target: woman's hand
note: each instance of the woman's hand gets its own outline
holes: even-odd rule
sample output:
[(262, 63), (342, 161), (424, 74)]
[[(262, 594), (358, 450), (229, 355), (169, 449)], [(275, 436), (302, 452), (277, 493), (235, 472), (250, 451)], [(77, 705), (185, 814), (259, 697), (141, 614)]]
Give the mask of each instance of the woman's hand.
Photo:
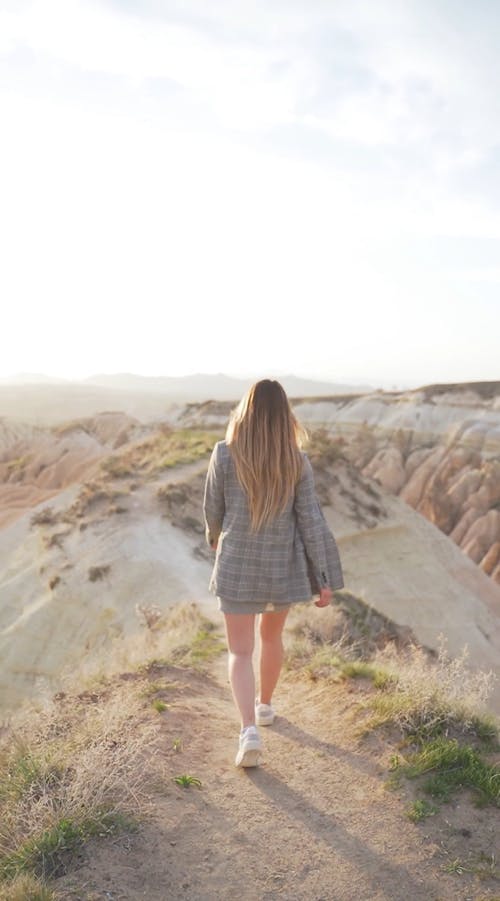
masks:
[(320, 594), (319, 599), (315, 602), (315, 606), (322, 608), (330, 605), (333, 595), (332, 589), (325, 587), (320, 589)]

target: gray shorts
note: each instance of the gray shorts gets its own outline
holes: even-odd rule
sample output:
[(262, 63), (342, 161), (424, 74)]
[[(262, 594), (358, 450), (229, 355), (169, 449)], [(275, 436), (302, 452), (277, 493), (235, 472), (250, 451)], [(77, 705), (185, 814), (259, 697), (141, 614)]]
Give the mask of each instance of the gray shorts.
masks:
[(255, 601), (245, 602), (228, 600), (217, 596), (218, 606), (220, 612), (234, 614), (260, 614), (266, 612), (278, 612), (290, 609), (291, 605), (296, 603), (309, 604), (311, 601), (302, 601), (283, 603), (260, 601)]

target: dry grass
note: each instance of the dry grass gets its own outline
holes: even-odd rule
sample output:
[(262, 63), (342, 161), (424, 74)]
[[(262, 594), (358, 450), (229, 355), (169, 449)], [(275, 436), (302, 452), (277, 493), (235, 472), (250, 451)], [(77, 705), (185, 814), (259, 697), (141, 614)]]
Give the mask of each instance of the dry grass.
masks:
[[(176, 605), (178, 606), (162, 611), (154, 605), (136, 604), (136, 614), (143, 627), (143, 632), (118, 636), (101, 651), (96, 653), (91, 660), (82, 662), (79, 673), (79, 679), (88, 685), (99, 685), (101, 681), (127, 670), (146, 670), (152, 663), (163, 662), (190, 663), (191, 651), (200, 647), (199, 633), (213, 629), (212, 623), (208, 624), (195, 602)], [(69, 671), (60, 677), (70, 685), (74, 675)]]
[(55, 896), (51, 889), (43, 885), (41, 881), (35, 877), (29, 874), (23, 874), (15, 879), (7, 885), (0, 885), (0, 901), (55, 901)]
[(30, 526), (39, 525), (53, 525), (60, 519), (60, 513), (55, 511), (51, 506), (46, 506), (32, 515), (30, 519)]
[(120, 500), (129, 496), (129, 489), (123, 486), (119, 488), (109, 485), (102, 479), (94, 479), (84, 483), (76, 499), (69, 509), (63, 515), (63, 520), (73, 524), (78, 520), (102, 508), (105, 514), (113, 511), (112, 507)]
[(313, 606), (293, 608), (288, 618), (288, 626), (285, 636), (286, 649), (285, 668), (314, 681), (321, 679), (336, 682), (349, 678), (366, 677), (377, 687), (385, 686), (390, 678), (383, 668), (371, 662), (372, 650), (390, 641), (401, 643), (400, 630), (358, 598), (347, 591), (334, 592), (335, 604), (320, 611)]
[(51, 901), (53, 896), (46, 882), (51, 877), (64, 872), (77, 848), (92, 837), (106, 837), (124, 829), (135, 829), (151, 807), (150, 782), (155, 779), (151, 762), (158, 752), (156, 745), (161, 720), (148, 692), (150, 669), (156, 663), (206, 661), (210, 659), (219, 640), (195, 604), (187, 604), (161, 615), (149, 616), (150, 607), (138, 604), (138, 612), (147, 624), (142, 635), (119, 639), (77, 673), (67, 671), (61, 677), (62, 689), (49, 700), (26, 704), (14, 714), (0, 742), (0, 899)]
[(468, 654), (466, 646), (458, 657), (451, 657), (447, 652), (445, 640), (441, 636), (437, 659), (431, 661), (424, 649), (412, 644), (404, 654), (390, 645), (374, 654), (373, 663), (386, 671), (392, 678), (390, 691), (373, 696), (368, 700), (373, 713), (369, 722), (371, 728), (386, 724), (395, 724), (404, 735), (427, 737), (444, 734), (453, 729), (485, 739), (494, 739), (498, 732), (498, 724), (495, 718), (488, 713), (487, 704), (496, 677), (493, 672), (473, 671), (467, 666)]
[(329, 607), (320, 611), (313, 606), (298, 606), (292, 609), (287, 620), (288, 626), (287, 632), (292, 638), (289, 649), (288, 662), (290, 666), (301, 665), (315, 655), (317, 651), (327, 648), (348, 654), (350, 659), (367, 659), (376, 649), (385, 647), (389, 641), (399, 648), (405, 648), (413, 637), (409, 628), (396, 626), (393, 622), (350, 591), (342, 589), (334, 592), (334, 603)]
[(326, 429), (322, 428), (308, 430), (308, 438), (304, 445), (304, 449), (307, 453), (314, 468), (318, 470), (322, 470), (335, 464), (337, 461), (346, 459), (346, 454), (345, 450), (347, 443), (346, 439), (341, 436), (332, 437)]
[[(420, 788), (435, 800), (447, 801), (453, 793), (467, 789), (479, 805), (500, 806), (500, 770), (497, 758), (500, 723), (486, 708), (495, 677), (493, 672), (472, 671), (467, 667), (468, 655), (466, 647), (458, 657), (449, 657), (442, 637), (437, 656), (411, 641), (405, 645), (403, 637), (391, 638), (388, 622), (373, 620), (374, 631), (365, 636), (365, 615), (356, 598), (346, 611), (332, 606), (320, 612), (308, 607), (290, 612), (286, 664), (296, 677), (335, 682), (356, 678), (368, 679), (364, 690), (358, 691), (350, 706), (358, 737), (367, 737), (375, 728), (388, 727), (387, 738), (402, 752), (391, 756), (391, 775), (386, 786), (400, 789), (403, 777), (419, 779)], [(416, 823), (438, 810), (423, 798), (414, 798), (406, 813)]]
[(347, 677), (367, 677), (379, 691), (368, 691), (361, 703), (369, 715), (362, 727), (365, 732), (386, 725), (395, 726), (403, 736), (415, 736), (421, 739), (446, 734), (451, 730), (486, 740), (494, 740), (498, 733), (498, 721), (487, 711), (487, 703), (496, 677), (493, 672), (472, 671), (467, 665), (468, 655), (466, 648), (455, 658), (449, 656), (442, 637), (437, 656), (417, 645), (409, 632), (396, 626), (347, 591), (334, 592), (335, 604), (320, 612), (311, 607), (298, 608), (290, 613), (286, 635), (286, 668), (300, 673), (313, 680), (324, 679), (338, 681)]
[(123, 828), (131, 828), (148, 807), (144, 755), (147, 750), (151, 755), (158, 728), (153, 718), (144, 717), (143, 701), (133, 682), (123, 683), (117, 679), (97, 693), (61, 693), (42, 709), (26, 707), (17, 714), (0, 746), (0, 880), (8, 881), (26, 873), (46, 877), (63, 871), (72, 851), (91, 836), (111, 834)]

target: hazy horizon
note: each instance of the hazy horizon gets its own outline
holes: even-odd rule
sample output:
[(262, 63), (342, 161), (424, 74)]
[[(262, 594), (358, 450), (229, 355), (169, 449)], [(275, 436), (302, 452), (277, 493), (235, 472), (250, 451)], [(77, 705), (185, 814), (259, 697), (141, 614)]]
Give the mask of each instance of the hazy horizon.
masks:
[(53, 373), (31, 372), (19, 372), (6, 375), (0, 375), (0, 385), (49, 383), (53, 380), (54, 384), (81, 384), (98, 377), (125, 377), (152, 379), (170, 378), (175, 379), (186, 379), (198, 377), (218, 377), (241, 380), (239, 381), (257, 380), (261, 378), (274, 378), (279, 379), (290, 378), (312, 383), (366, 387), (379, 387), (408, 388), (419, 387), (423, 383), (401, 380), (389, 384), (389, 380), (381, 380), (366, 378), (358, 380), (336, 377), (329, 379), (317, 379), (300, 376), (293, 372), (278, 372), (269, 370), (265, 372), (247, 372), (243, 373), (219, 372), (214, 373), (192, 372), (180, 374), (174, 373), (159, 373), (149, 374), (134, 372), (94, 372), (72, 378)]
[(224, 0), (163, 4), (153, 0), (19, 0), (0, 9), (0, 110), (3, 123), (0, 227), (3, 255), (0, 286), (12, 339), (3, 347), (0, 376), (33, 371), (77, 380), (101, 372), (163, 373), (226, 372), (240, 378), (253, 371), (290, 373), (313, 380), (392, 385), (494, 380), (498, 378), (500, 189), (498, 96), (500, 92), (500, 11), (487, 0), (475, 3), (389, 0), (255, 4), (251, 13)]

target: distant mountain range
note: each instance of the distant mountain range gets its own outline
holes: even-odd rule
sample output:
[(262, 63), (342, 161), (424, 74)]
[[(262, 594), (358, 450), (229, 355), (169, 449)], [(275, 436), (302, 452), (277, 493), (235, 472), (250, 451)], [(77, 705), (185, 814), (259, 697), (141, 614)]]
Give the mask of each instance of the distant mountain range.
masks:
[(70, 384), (70, 380), (55, 376), (49, 376), (45, 374), (37, 373), (24, 373), (22, 372), (7, 376), (0, 377), (0, 384), (9, 386), (15, 384)]
[[(257, 378), (263, 378), (262, 374), (247, 378), (237, 378), (220, 373), (214, 374), (201, 373), (183, 376), (145, 376), (132, 373), (96, 374), (86, 378), (73, 380), (48, 376), (38, 373), (19, 373), (12, 376), (0, 378), (0, 384), (8, 386), (33, 384), (42, 385), (79, 386), (112, 389), (116, 391), (158, 393), (186, 400), (214, 399), (219, 400), (237, 400)], [(282, 376), (268, 376), (277, 378), (290, 396), (323, 396), (337, 394), (360, 394), (383, 388), (381, 384), (318, 381), (289, 374)], [(416, 383), (398, 383), (400, 388), (416, 387)]]
[[(159, 392), (166, 394), (194, 398), (202, 397), (223, 400), (237, 400), (260, 376), (252, 378), (235, 378), (222, 373), (212, 374), (200, 373), (180, 377), (160, 376), (142, 376), (129, 373), (101, 374), (92, 376), (85, 380), (86, 383), (103, 387), (134, 391)], [(318, 381), (301, 378), (292, 374), (278, 377), (278, 379), (290, 396), (329, 395), (339, 393), (363, 393), (373, 390), (373, 386)]]

